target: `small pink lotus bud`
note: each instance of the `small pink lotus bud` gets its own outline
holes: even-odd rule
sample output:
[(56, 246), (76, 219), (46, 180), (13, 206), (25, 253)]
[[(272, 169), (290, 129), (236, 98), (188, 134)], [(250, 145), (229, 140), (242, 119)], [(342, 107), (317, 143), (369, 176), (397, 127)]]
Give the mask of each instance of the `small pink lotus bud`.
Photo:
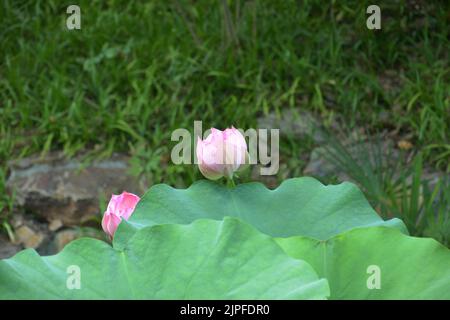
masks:
[(128, 220), (135, 208), (140, 199), (138, 196), (124, 191), (121, 195), (112, 195), (112, 196), (102, 220), (102, 227), (105, 232), (112, 238), (113, 238), (115, 232), (122, 219)]
[(205, 177), (212, 180), (218, 179), (224, 176), (231, 178), (235, 172), (244, 167), (248, 162), (248, 158), (247, 145), (244, 136), (240, 133), (241, 132), (233, 127), (223, 131), (213, 128), (212, 127), (210, 135), (202, 141), (199, 137), (198, 139), (196, 152), (200, 170)]

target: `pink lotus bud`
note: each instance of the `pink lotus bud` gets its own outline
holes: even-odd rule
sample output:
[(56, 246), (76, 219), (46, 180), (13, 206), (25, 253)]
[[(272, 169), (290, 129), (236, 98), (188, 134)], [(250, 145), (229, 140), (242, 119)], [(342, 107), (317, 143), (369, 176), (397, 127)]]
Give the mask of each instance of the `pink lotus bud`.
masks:
[(231, 178), (235, 172), (243, 168), (248, 162), (248, 158), (247, 145), (244, 136), (240, 133), (241, 132), (233, 127), (222, 131), (212, 128), (210, 134), (203, 142), (199, 137), (198, 139), (196, 152), (200, 170), (205, 177), (212, 180), (218, 179), (224, 176)]
[(136, 195), (124, 191), (121, 195), (112, 195), (112, 196), (102, 220), (102, 227), (105, 232), (112, 238), (113, 238), (115, 232), (122, 219), (128, 220), (134, 210), (137, 203), (139, 202), (140, 198)]

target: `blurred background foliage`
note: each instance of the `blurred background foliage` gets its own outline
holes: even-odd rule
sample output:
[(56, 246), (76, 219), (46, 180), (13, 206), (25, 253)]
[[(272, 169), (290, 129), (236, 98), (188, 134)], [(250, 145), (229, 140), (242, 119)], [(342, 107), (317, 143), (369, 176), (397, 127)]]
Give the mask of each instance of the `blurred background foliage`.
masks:
[[(6, 1), (0, 3), (0, 206), (5, 226), (13, 202), (12, 197), (4, 193), (8, 160), (60, 149), (69, 157), (81, 152), (92, 158), (107, 158), (114, 152), (124, 152), (132, 156), (132, 173), (146, 176), (152, 184), (162, 182), (183, 188), (202, 176), (191, 166), (174, 165), (170, 162), (171, 132), (179, 127), (193, 130), (193, 120), (202, 120), (204, 130), (212, 126), (222, 128), (233, 125), (240, 128), (256, 127), (258, 118), (271, 114), (280, 115), (287, 110), (310, 112), (319, 118), (325, 130), (337, 119), (348, 128), (364, 127), (369, 135), (386, 130), (409, 140), (418, 156), (398, 164), (395, 177), (389, 171), (377, 170), (377, 162), (358, 170), (358, 161), (345, 155), (345, 146), (330, 138), (328, 156), (359, 184), (382, 217), (399, 216), (407, 222), (413, 234), (431, 236), (448, 243), (449, 182), (444, 179), (430, 190), (422, 182), (420, 169), (424, 164), (442, 172), (450, 171), (449, 1), (378, 1), (382, 14), (382, 31), (367, 30), (366, 25), (368, 1), (326, 1), (314, 0), (294, 1), (228, 0), (113, 1), (78, 1), (81, 11), (82, 30), (70, 31), (65, 28), (67, 1)], [(302, 174), (310, 153), (316, 145), (312, 139), (283, 135), (281, 142), (281, 162), (277, 181)], [(241, 181), (253, 179), (249, 172)], [(323, 182), (339, 182), (330, 177)]]

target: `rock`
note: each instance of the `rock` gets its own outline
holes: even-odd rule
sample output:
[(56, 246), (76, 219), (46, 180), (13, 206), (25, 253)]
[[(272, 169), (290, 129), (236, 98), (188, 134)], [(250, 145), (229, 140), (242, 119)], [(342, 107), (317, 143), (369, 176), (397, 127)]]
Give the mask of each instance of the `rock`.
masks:
[[(381, 159), (382, 166), (385, 168), (391, 163), (399, 159), (399, 152), (394, 147), (394, 143), (389, 140), (383, 140), (379, 146), (378, 142), (364, 141), (355, 141), (353, 136), (349, 138), (340, 145), (345, 148), (345, 152), (340, 150), (339, 146), (329, 145), (315, 148), (312, 152), (308, 163), (303, 172), (306, 175), (311, 175), (317, 177), (324, 178), (332, 176), (336, 176), (341, 181), (352, 180), (348, 173), (343, 170), (341, 161), (351, 169), (352, 165), (355, 163), (361, 166), (372, 163), (374, 167), (378, 160)], [(376, 168), (379, 170), (383, 168)]]
[(348, 176), (344, 173), (340, 169), (335, 163), (326, 158), (325, 154), (327, 153), (326, 148), (322, 147), (319, 147), (314, 149), (311, 153), (310, 159), (303, 172), (305, 175), (309, 175), (322, 178), (329, 177), (333, 175), (338, 176), (341, 181), (348, 180)]
[(279, 116), (273, 113), (258, 119), (258, 128), (265, 129), (280, 129), (280, 135), (287, 136), (293, 136), (297, 138), (304, 138), (311, 137), (316, 143), (320, 143), (324, 142), (325, 138), (323, 134), (320, 130), (320, 123), (312, 113), (304, 111), (298, 113), (291, 110), (286, 110)]
[(5, 259), (9, 258), (13, 256), (22, 249), (22, 246), (15, 244), (13, 244), (10, 242), (4, 237), (0, 235), (0, 259)]
[(52, 237), (52, 235), (48, 228), (48, 224), (46, 222), (40, 221), (34, 216), (29, 214), (24, 214), (20, 212), (14, 212), (10, 220), (10, 223), (13, 228), (13, 234), (14, 238), (13, 245), (21, 245), (21, 247), (30, 248), (36, 249), (39, 253), (47, 254), (47, 251), (45, 249)]
[(13, 214), (10, 220), (10, 222), (15, 229), (18, 228), (24, 224), (24, 216), (22, 214), (18, 214), (17, 213)]
[(96, 229), (92, 228), (73, 228), (71, 229), (65, 229), (60, 231), (55, 234), (53, 241), (49, 246), (47, 252), (52, 253), (50, 254), (55, 254), (62, 250), (67, 244), (74, 240), (82, 237), (86, 237), (93, 238), (105, 241), (109, 241), (109, 240), (105, 233), (101, 230)]
[(43, 242), (44, 238), (45, 237), (41, 234), (36, 232), (29, 227), (24, 225), (15, 230), (15, 234), (17, 238), (17, 242), (23, 244), (25, 248), (31, 248), (35, 249), (39, 247), (39, 245)]
[(404, 150), (409, 150), (413, 148), (413, 144), (410, 141), (406, 140), (400, 140), (399, 142), (398, 140), (397, 147), (398, 145), (399, 149)]
[(279, 184), (276, 175), (261, 175), (260, 171), (261, 167), (261, 165), (253, 165), (252, 168), (251, 174), (252, 180), (261, 182), (265, 185), (270, 189), (275, 189), (278, 185)]
[(51, 231), (56, 231), (62, 227), (63, 225), (62, 221), (59, 219), (54, 219), (56, 220), (52, 220), (49, 225), (48, 228)]
[(71, 229), (66, 229), (68, 230), (63, 230), (59, 232), (55, 235), (54, 243), (54, 247), (56, 251), (57, 252), (61, 251), (64, 247), (65, 245), (79, 237), (76, 231)]
[[(100, 214), (99, 205), (99, 199), (109, 199), (112, 193), (120, 193), (125, 190), (133, 193), (142, 194), (145, 189), (138, 179), (128, 174), (128, 158), (121, 155), (115, 155), (109, 160), (95, 161), (88, 165), (83, 164), (81, 157), (67, 160), (59, 153), (52, 153), (43, 159), (36, 157), (27, 158), (19, 161), (9, 162), (10, 175), (7, 181), (7, 188), (9, 192), (15, 191), (17, 205), (45, 220), (49, 221), (60, 220), (64, 226), (80, 225), (89, 221)], [(51, 226), (56, 228), (55, 223)]]

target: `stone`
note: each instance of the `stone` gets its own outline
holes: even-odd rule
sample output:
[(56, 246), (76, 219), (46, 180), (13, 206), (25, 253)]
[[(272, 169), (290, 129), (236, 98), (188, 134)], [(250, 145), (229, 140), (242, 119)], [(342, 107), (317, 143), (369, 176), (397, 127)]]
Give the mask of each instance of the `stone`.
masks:
[(32, 229), (29, 227), (25, 225), (22, 226), (15, 230), (15, 235), (17, 238), (16, 242), (23, 244), (25, 248), (31, 248), (35, 249), (39, 247), (39, 245), (43, 242), (44, 238), (45, 237), (41, 234), (36, 232)]
[(69, 228), (62, 230), (58, 231), (54, 236), (53, 241), (49, 244), (45, 250), (48, 254), (55, 254), (59, 252), (69, 243), (79, 238), (85, 237), (98, 239), (107, 242), (110, 240), (105, 233), (101, 230), (94, 228), (90, 228), (86, 227), (80, 228)]
[(287, 136), (293, 136), (301, 139), (310, 137), (317, 143), (322, 143), (325, 139), (324, 135), (320, 129), (320, 123), (313, 114), (305, 111), (299, 112), (295, 112), (291, 110), (286, 110), (279, 115), (272, 113), (264, 117), (262, 117), (257, 120), (259, 129), (280, 129), (280, 135)]
[(54, 242), (54, 246), (56, 251), (57, 252), (61, 251), (68, 243), (78, 238), (78, 234), (77, 234), (76, 230), (68, 229), (67, 230), (63, 230), (58, 232), (55, 236)]
[(347, 180), (348, 176), (342, 172), (338, 166), (328, 159), (327, 159), (325, 155), (327, 151), (324, 147), (318, 147), (311, 152), (310, 159), (303, 172), (305, 175), (309, 175), (322, 178), (328, 177), (334, 175), (338, 176), (341, 181)]
[(62, 221), (59, 219), (54, 219), (56, 220), (52, 220), (49, 224), (48, 229), (51, 231), (56, 231), (62, 227), (63, 225)]
[(399, 149), (404, 150), (409, 150), (413, 148), (413, 144), (410, 141), (406, 140), (400, 140), (399, 142), (398, 140), (397, 147), (398, 145)]
[(13, 227), (14, 228), (18, 228), (24, 224), (24, 218), (22, 214), (13, 214), (11, 220), (10, 218), (10, 222)]
[(15, 191), (15, 196), (16, 205), (44, 220), (51, 222), (59, 219), (64, 226), (69, 226), (85, 224), (100, 217), (99, 199), (109, 200), (113, 193), (117, 194), (126, 191), (142, 195), (146, 187), (141, 180), (129, 174), (129, 160), (126, 156), (115, 154), (110, 159), (95, 161), (89, 164), (85, 164), (82, 158), (78, 157), (68, 160), (60, 153), (51, 153), (44, 158), (32, 157), (9, 163), (10, 176), (7, 181), (7, 189), (9, 193)]
[(261, 182), (265, 185), (270, 189), (275, 189), (278, 185), (279, 184), (276, 175), (261, 175), (260, 172), (261, 165), (253, 165), (251, 171), (252, 169), (251, 174), (252, 180)]
[(11, 243), (7, 238), (1, 235), (0, 236), (0, 259), (5, 259), (10, 258), (13, 256), (22, 249), (22, 246), (15, 244)]
[(51, 233), (48, 228), (48, 224), (44, 221), (41, 221), (34, 216), (30, 214), (25, 214), (22, 212), (14, 212), (14, 213), (9, 221), (11, 226), (13, 227), (13, 231), (12, 235), (13, 237), (11, 245), (20, 245), (20, 249), (24, 248), (34, 248), (37, 252), (46, 254), (45, 248), (50, 241), (52, 237)]
[[(315, 148), (311, 153), (310, 159), (303, 172), (305, 175), (309, 175), (321, 178), (325, 178), (333, 176), (337, 177), (341, 181), (352, 180), (350, 176), (341, 168), (342, 164), (340, 166), (338, 159), (347, 158), (351, 157), (352, 161), (364, 166), (370, 161), (375, 165), (376, 159), (382, 159), (382, 163), (385, 168), (388, 164), (399, 159), (399, 152), (394, 147), (393, 141), (388, 140), (384, 140), (379, 147), (376, 142), (366, 141), (355, 141), (353, 136), (348, 139), (343, 141), (342, 145), (345, 149), (346, 155), (344, 155), (336, 150), (339, 148), (329, 145)], [(349, 166), (352, 162), (344, 159), (345, 165)], [(336, 153), (338, 157), (334, 154)]]

